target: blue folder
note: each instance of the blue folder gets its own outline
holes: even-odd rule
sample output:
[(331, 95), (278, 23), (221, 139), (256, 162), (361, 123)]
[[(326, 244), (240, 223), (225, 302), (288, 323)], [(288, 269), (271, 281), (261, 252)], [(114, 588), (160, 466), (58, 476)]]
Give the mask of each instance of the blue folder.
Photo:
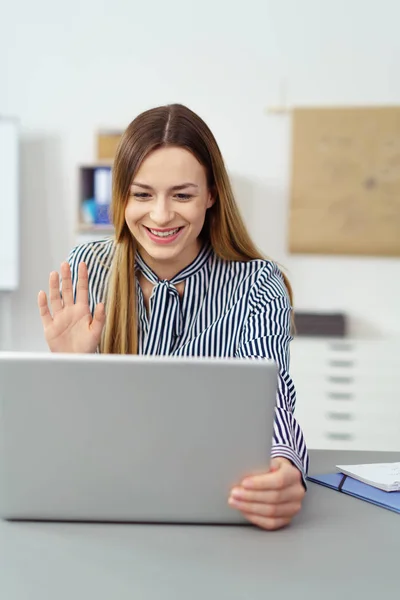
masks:
[(332, 473), (323, 475), (309, 476), (306, 478), (310, 481), (327, 487), (345, 494), (352, 496), (398, 513), (400, 513), (400, 491), (386, 492), (352, 478), (341, 473)]

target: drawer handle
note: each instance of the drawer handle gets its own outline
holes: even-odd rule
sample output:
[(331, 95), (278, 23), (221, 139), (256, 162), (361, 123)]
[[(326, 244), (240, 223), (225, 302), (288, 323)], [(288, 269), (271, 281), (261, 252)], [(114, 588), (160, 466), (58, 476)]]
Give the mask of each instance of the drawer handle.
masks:
[(329, 398), (335, 400), (353, 400), (354, 396), (350, 393), (342, 392), (330, 392), (327, 394)]
[(341, 412), (328, 412), (327, 414), (327, 418), (332, 420), (341, 421), (348, 421), (353, 420), (353, 415), (349, 413)]
[(332, 367), (341, 367), (350, 368), (354, 367), (355, 364), (354, 361), (348, 360), (332, 360), (327, 364)]
[(332, 351), (352, 351), (354, 350), (354, 346), (344, 343), (337, 343), (335, 344), (330, 344), (330, 346), (329, 346)]
[(355, 382), (353, 377), (337, 376), (328, 376), (328, 381), (332, 383), (338, 383), (347, 384)]
[(349, 441), (353, 440), (353, 435), (349, 433), (334, 433), (330, 432), (332, 433), (327, 433), (326, 436), (328, 439), (340, 441)]

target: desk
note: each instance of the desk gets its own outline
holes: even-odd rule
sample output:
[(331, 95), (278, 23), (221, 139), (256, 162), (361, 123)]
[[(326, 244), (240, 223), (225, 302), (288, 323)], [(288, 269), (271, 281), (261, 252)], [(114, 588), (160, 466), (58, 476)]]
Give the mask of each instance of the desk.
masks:
[[(286, 530), (267, 532), (248, 526), (243, 527), (187, 526), (18, 523), (0, 522), (0, 598), (7, 600), (149, 600), (155, 599), (194, 600), (246, 600), (270, 598), (305, 600), (376, 599), (383, 594), (395, 596), (399, 589), (398, 561), (400, 554), (400, 515), (310, 483), (303, 510)], [(400, 460), (399, 454), (386, 453), (312, 451), (310, 474), (332, 470), (335, 464)]]

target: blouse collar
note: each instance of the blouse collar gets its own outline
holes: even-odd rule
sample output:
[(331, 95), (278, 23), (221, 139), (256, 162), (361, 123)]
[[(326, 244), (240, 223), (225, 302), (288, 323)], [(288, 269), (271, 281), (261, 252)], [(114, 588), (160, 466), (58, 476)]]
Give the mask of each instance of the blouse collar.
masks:
[[(207, 263), (213, 251), (212, 246), (207, 242), (201, 249), (198, 255), (192, 262), (179, 272), (171, 279), (169, 280), (169, 284), (176, 285), (186, 280), (202, 270)], [(146, 263), (138, 251), (136, 253), (135, 266), (135, 270), (139, 270), (149, 281), (155, 285), (161, 282), (161, 281), (151, 268)]]

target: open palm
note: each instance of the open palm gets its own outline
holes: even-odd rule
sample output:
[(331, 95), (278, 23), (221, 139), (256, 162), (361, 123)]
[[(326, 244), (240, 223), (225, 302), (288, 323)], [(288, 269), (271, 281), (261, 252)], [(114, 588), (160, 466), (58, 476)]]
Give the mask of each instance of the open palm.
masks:
[(92, 318), (88, 300), (88, 277), (87, 266), (81, 262), (78, 269), (78, 278), (76, 290), (76, 301), (74, 302), (72, 281), (70, 268), (68, 263), (62, 263), (61, 268), (62, 286), (61, 295), (59, 276), (58, 272), (51, 272), (49, 280), (49, 296), (51, 313), (48, 305), (48, 301), (44, 291), (39, 292), (38, 299), (39, 310), (47, 343), (52, 352), (77, 353), (94, 353), (98, 347), (105, 321), (105, 314), (104, 305), (100, 302), (96, 307)]

